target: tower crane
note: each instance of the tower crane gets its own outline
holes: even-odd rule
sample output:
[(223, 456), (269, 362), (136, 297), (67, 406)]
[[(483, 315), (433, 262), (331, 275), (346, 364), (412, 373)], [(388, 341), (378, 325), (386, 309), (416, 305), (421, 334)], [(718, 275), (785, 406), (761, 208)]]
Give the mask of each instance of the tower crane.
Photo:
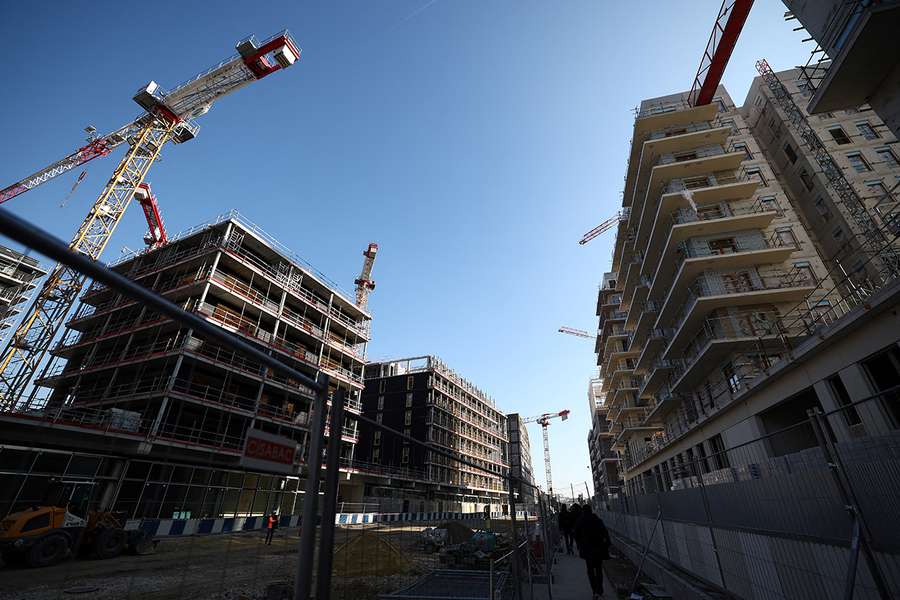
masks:
[(577, 337), (584, 338), (593, 339), (595, 336), (586, 331), (578, 329), (565, 326), (561, 326), (558, 330), (558, 332), (570, 335)]
[[(146, 111), (126, 125), (108, 134), (98, 137), (73, 153), (0, 191), (0, 202), (4, 202), (91, 160), (108, 154), (119, 145), (127, 144), (127, 151), (70, 242), (70, 249), (97, 260), (106, 246), (129, 203), (136, 194), (151, 206), (149, 187), (141, 188), (147, 173), (167, 142), (183, 143), (197, 136), (198, 127), (194, 119), (205, 114), (216, 100), (277, 71), (292, 65), (300, 58), (300, 52), (288, 32), (281, 32), (260, 44), (253, 35), (236, 44), (237, 54), (167, 92), (153, 81), (139, 89), (133, 99)], [(14, 407), (42, 363), (51, 343), (83, 287), (86, 277), (72, 269), (58, 263), (51, 271), (0, 357), (0, 407)], [(153, 217), (160, 226), (157, 209)]]
[[(688, 95), (688, 103), (693, 107), (707, 105), (712, 101), (725, 69), (753, 4), (753, 0), (723, 0), (694, 80), (691, 90)], [(623, 218), (619, 213), (607, 219), (584, 235), (578, 244), (584, 245), (613, 227)]]
[(523, 423), (530, 423), (535, 422), (540, 423), (542, 430), (546, 484), (548, 488), (548, 493), (552, 496), (553, 492), (549, 444), (549, 433), (548, 429), (551, 419), (559, 418), (563, 421), (567, 420), (570, 410), (566, 409), (556, 413), (547, 413), (537, 416), (523, 419)]
[(378, 248), (377, 244), (373, 242), (369, 244), (367, 250), (363, 252), (364, 262), (362, 270), (359, 277), (354, 282), (356, 285), (356, 303), (359, 308), (365, 310), (367, 306), (368, 294), (375, 289), (375, 281), (371, 279), (371, 274), (374, 264)]

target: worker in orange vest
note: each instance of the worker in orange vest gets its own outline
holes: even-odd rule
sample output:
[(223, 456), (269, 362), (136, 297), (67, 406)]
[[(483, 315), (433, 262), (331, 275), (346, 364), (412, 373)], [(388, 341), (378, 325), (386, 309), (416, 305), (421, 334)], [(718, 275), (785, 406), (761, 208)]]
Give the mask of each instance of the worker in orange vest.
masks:
[(278, 518), (277, 514), (273, 511), (266, 519), (266, 530), (267, 528), (265, 543), (267, 545), (271, 545), (272, 537), (273, 539), (274, 532), (278, 525)]

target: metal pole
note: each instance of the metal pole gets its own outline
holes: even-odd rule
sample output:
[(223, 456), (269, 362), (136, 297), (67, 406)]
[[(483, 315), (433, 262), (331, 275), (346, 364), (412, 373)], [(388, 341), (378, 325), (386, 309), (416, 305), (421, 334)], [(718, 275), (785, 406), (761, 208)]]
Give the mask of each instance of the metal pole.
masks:
[(320, 471), (322, 462), (322, 440), (324, 435), (329, 377), (321, 373), (321, 388), (316, 396), (314, 411), (315, 418), (311, 420), (309, 451), (307, 462), (308, 469), (305, 489), (298, 557), (298, 563), (294, 586), (294, 600), (310, 600), (316, 526)]
[(511, 561), (515, 592), (515, 599), (521, 599), (521, 570), (517, 554), (518, 548), (518, 543), (517, 526), (515, 512), (514, 489), (517, 479), (511, 476), (507, 479), (508, 485), (508, 500), (510, 516), (511, 529), (510, 534), (512, 549)]
[(809, 420), (843, 500), (847, 509), (858, 522), (861, 535), (861, 547), (868, 567), (880, 598), (885, 600), (891, 597), (889, 589), (871, 546), (871, 532), (860, 509), (834, 443), (830, 436), (825, 433), (825, 429), (822, 422), (825, 418), (820, 408), (815, 408), (808, 411)]
[(860, 521), (854, 513), (853, 528), (851, 539), (850, 559), (848, 566), (844, 598), (847, 600), (853, 600), (858, 561), (861, 540)]
[(323, 500), (318, 570), (316, 585), (316, 600), (329, 600), (333, 558), (335, 531), (335, 518), (337, 494), (339, 479), (339, 463), (344, 416), (345, 390), (339, 388), (333, 395), (331, 410), (331, 419), (326, 458), (325, 491)]
[(495, 600), (494, 579), (494, 562), (492, 558), (489, 562), (489, 600)]
[(643, 566), (658, 525), (659, 525), (661, 518), (661, 508), (658, 512), (651, 534), (643, 551), (639, 565), (629, 590), (629, 595), (633, 593), (636, 588)]
[(548, 513), (545, 507), (544, 497), (539, 492), (538, 496), (540, 513), (541, 515), (544, 552), (545, 569), (547, 581), (547, 594), (548, 600), (553, 600), (552, 589), (552, 562), (551, 549), (555, 554), (555, 540), (551, 540), (550, 525), (548, 518)]

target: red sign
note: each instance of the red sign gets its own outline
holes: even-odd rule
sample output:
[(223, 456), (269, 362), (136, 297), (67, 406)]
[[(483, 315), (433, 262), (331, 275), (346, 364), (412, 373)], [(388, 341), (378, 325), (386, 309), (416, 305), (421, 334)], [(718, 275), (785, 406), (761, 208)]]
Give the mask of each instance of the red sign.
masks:
[(294, 459), (295, 447), (275, 443), (255, 437), (248, 438), (245, 452), (245, 456), (249, 458), (261, 459), (284, 464), (293, 464)]
[(253, 429), (247, 431), (246, 442), (243, 455), (240, 461), (242, 465), (250, 468), (285, 473), (291, 473), (295, 471), (295, 460), (297, 453), (297, 443), (289, 438)]

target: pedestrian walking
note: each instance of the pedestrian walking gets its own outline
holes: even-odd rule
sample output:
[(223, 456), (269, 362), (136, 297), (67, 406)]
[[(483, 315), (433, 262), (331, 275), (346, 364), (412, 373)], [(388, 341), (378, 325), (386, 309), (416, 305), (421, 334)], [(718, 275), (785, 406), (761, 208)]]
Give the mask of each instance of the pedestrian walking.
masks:
[(566, 551), (567, 554), (573, 554), (574, 530), (574, 516), (568, 509), (566, 505), (562, 505), (558, 514), (558, 525), (565, 541)]
[(603, 593), (603, 582), (602, 561), (609, 558), (609, 551), (610, 539), (608, 531), (601, 519), (593, 513), (590, 505), (586, 504), (579, 512), (579, 517), (575, 526), (574, 536), (579, 550), (579, 555), (585, 562), (594, 600), (601, 598)]
[(278, 518), (277, 513), (273, 511), (266, 519), (266, 533), (265, 544), (270, 546), (274, 535), (275, 529), (277, 529), (278, 523)]

